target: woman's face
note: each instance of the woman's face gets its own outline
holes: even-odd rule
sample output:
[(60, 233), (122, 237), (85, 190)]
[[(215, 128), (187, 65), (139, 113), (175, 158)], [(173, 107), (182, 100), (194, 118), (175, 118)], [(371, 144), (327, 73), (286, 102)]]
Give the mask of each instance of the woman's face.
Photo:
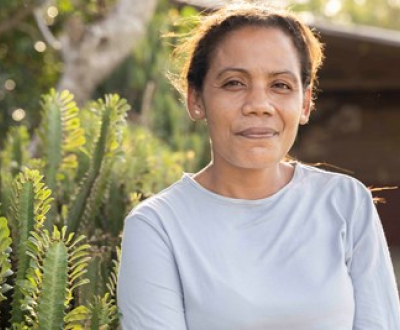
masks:
[(309, 88), (304, 90), (301, 82), (299, 58), (290, 38), (277, 28), (245, 27), (229, 33), (221, 42), (211, 57), (209, 69), (204, 80), (203, 90), (199, 92), (189, 88), (188, 99), (188, 107), (191, 117), (195, 119), (206, 118), (212, 145), (213, 163), (223, 167), (232, 167), (244, 169), (262, 169), (276, 165), (285, 157), (294, 142), (299, 124), (308, 122), (311, 93)]

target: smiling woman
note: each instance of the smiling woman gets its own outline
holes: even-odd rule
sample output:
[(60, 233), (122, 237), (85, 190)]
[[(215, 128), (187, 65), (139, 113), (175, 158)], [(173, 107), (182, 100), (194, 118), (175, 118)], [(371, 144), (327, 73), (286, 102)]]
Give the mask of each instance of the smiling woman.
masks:
[[(285, 156), (293, 144), (300, 122), (305, 123), (308, 119), (310, 112), (311, 91), (309, 86), (302, 87), (300, 63), (291, 39), (278, 28), (264, 28), (249, 26), (230, 32), (220, 43), (214, 54), (200, 91), (191, 86), (188, 93), (188, 110), (195, 117), (194, 110), (199, 109), (197, 119), (206, 118), (212, 143), (213, 163), (195, 177), (205, 187), (215, 192), (232, 197), (257, 199), (269, 196), (288, 183), (293, 174), (293, 167), (280, 162)], [(247, 191), (242, 191), (242, 185), (237, 185), (231, 180), (243, 177), (244, 170), (255, 175), (268, 176), (265, 180), (250, 182), (245, 187), (251, 188), (252, 196), (247, 195)], [(270, 182), (267, 187), (262, 182)], [(262, 184), (255, 188), (254, 183)]]
[(299, 125), (307, 124), (313, 105), (312, 94), (317, 71), (322, 61), (321, 45), (309, 29), (290, 13), (273, 10), (262, 5), (230, 5), (204, 18), (188, 40), (177, 50), (177, 54), (187, 54), (187, 60), (179, 80), (174, 83), (185, 94), (189, 116), (194, 120), (207, 120), (213, 158), (207, 167), (194, 174), (186, 174), (175, 184), (144, 202), (132, 211), (126, 219), (123, 237), (121, 265), (118, 288), (118, 301), (122, 314), (121, 321), (123, 330), (145, 329), (198, 330), (328, 330), (371, 330), (375, 329), (398, 330), (400, 325), (398, 296), (386, 240), (369, 191), (359, 182), (349, 177), (316, 169), (297, 162), (286, 162), (285, 157), (294, 143)]

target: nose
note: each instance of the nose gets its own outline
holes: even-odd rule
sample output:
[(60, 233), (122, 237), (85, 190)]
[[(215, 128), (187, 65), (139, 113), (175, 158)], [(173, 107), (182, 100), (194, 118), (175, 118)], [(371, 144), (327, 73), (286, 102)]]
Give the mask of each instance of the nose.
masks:
[(254, 86), (250, 91), (247, 96), (247, 97), (243, 106), (243, 115), (273, 115), (275, 112), (275, 108), (271, 102), (270, 96), (268, 94), (267, 89), (263, 86)]

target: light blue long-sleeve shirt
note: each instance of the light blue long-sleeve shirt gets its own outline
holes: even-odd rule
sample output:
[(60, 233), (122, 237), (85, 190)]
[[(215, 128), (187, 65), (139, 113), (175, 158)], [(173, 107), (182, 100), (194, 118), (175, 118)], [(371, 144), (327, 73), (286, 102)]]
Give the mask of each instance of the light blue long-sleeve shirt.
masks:
[(361, 183), (347, 176), (331, 173), (296, 163), (294, 176), (289, 184), (272, 196), (259, 200), (243, 200), (224, 197), (206, 190), (187, 173), (175, 184), (139, 205), (126, 219), (123, 236), (122, 255), (118, 286), (118, 304), (122, 314), (121, 321), (124, 330), (400, 330), (400, 308), (393, 270), (383, 230), (369, 191)]

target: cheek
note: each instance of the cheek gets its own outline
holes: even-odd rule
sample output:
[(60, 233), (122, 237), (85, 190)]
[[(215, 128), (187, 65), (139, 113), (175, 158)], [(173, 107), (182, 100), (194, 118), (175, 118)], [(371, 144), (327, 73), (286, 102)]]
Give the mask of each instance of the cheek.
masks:
[(299, 124), (300, 118), (303, 112), (303, 107), (300, 100), (294, 100), (291, 102), (289, 102), (285, 105), (283, 113), (284, 121), (285, 121), (287, 125), (298, 126)]
[(207, 122), (209, 137), (214, 147), (221, 148), (227, 148), (231, 145), (232, 139), (232, 129), (231, 122), (226, 119), (226, 116), (220, 116), (212, 115), (208, 117)]
[(231, 121), (233, 111), (231, 103), (225, 103), (221, 100), (215, 100), (214, 98), (213, 102), (204, 103), (205, 109), (205, 113), (207, 124), (209, 128), (218, 129), (218, 127), (227, 127)]
[(227, 131), (228, 133), (229, 129), (226, 123), (220, 118), (213, 116), (208, 116), (207, 120), (207, 124), (210, 137), (213, 140), (218, 140), (222, 139), (227, 136)]

